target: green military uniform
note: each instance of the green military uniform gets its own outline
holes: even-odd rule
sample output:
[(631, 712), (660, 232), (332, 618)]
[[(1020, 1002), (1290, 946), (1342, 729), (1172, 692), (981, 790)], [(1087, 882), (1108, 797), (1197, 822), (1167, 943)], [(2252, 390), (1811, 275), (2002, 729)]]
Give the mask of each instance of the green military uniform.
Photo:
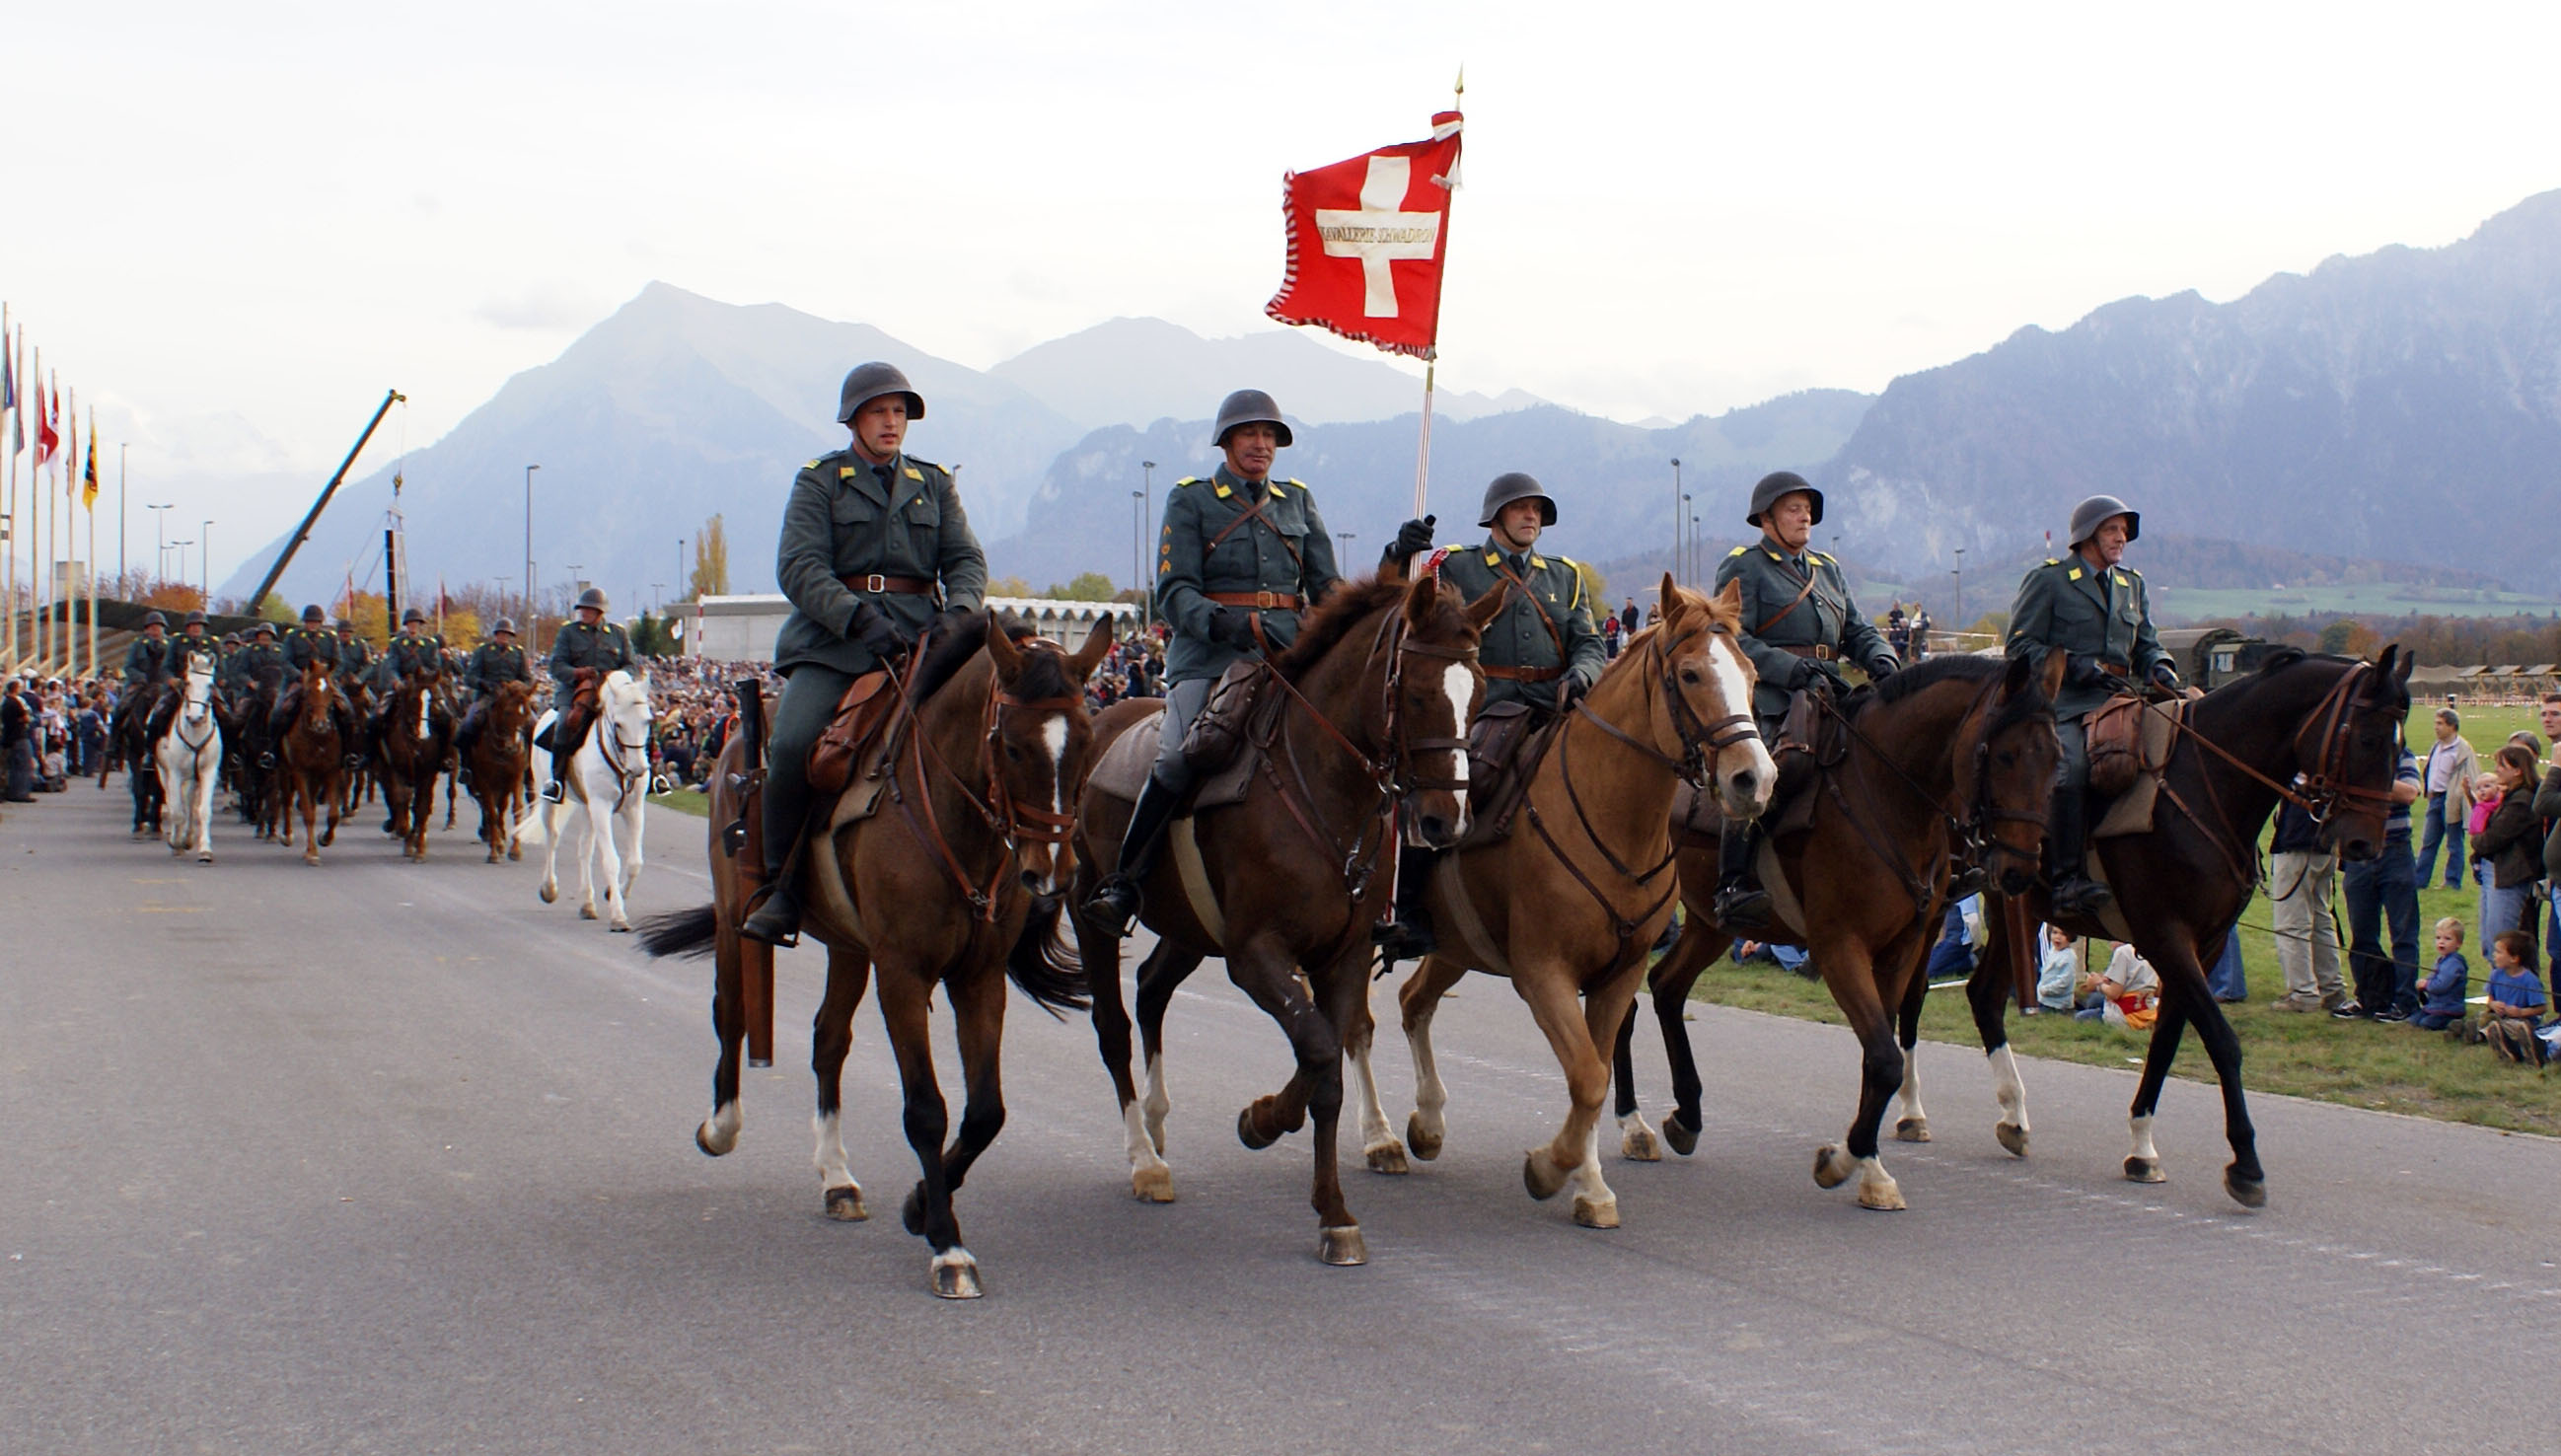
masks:
[(298, 678), (314, 660), (334, 667), (337, 659), (337, 643), (327, 631), (317, 628), (296, 626), (284, 632), (282, 650), (286, 661)]
[(630, 668), (636, 661), (624, 626), (604, 619), (593, 626), (573, 619), (559, 628), (546, 668), (555, 683), (555, 710), (567, 712), (572, 699), (576, 674), (581, 669), (593, 669), (599, 678), (613, 670)]
[(500, 684), (511, 682), (533, 682), (524, 647), (515, 644), (501, 645), (494, 641), (485, 641), (474, 650), (463, 670), (462, 677), (464, 689), (476, 700), (491, 695)]
[(377, 694), (386, 700), (409, 676), (421, 671), (441, 671), (443, 645), (439, 637), (427, 634), (412, 634), (405, 632), (392, 639), (375, 668)]
[(122, 679), (128, 691), (169, 674), (176, 660), (174, 642), (165, 636), (155, 639), (146, 635), (135, 640), (129, 648), (122, 670)]
[(234, 655), (226, 665), (231, 693), (244, 696), (254, 690), (261, 674), (270, 669), (280, 683), (287, 677), (287, 665), (283, 652), (271, 642), (254, 642)]
[(1842, 662), (1856, 662), (1875, 679), (1891, 674), (1898, 662), (1883, 634), (1858, 610), (1836, 561), (1817, 550), (1792, 554), (1772, 536), (1757, 544), (1733, 549), (1718, 566), (1715, 589), (1740, 581), (1742, 623), (1740, 641), (1758, 676), (1752, 712), (1772, 741), (1793, 692), (1823, 682), (1836, 692), (1846, 691)]
[(1553, 709), (1558, 701), (1557, 682), (1570, 675), (1586, 691), (1597, 681), (1608, 661), (1604, 643), (1587, 601), (1582, 573), (1570, 560), (1534, 552), (1510, 553), (1498, 537), (1490, 537), (1479, 547), (1446, 549), (1433, 569), (1472, 603), (1489, 590), (1507, 590), (1504, 609), (1483, 629), (1478, 657), (1487, 678), (1482, 707), (1518, 701), (1539, 709)]
[(1162, 521), (1155, 594), (1158, 613), (1173, 629), (1166, 657), (1166, 682), (1214, 681), (1248, 650), (1211, 638), (1211, 622), (1221, 610), (1258, 617), (1264, 642), (1276, 653), (1294, 639), (1300, 613), (1322, 598), (1339, 578), (1331, 538), (1306, 485), (1295, 480), (1271, 479), (1256, 487), (1222, 464), (1210, 478), (1186, 477), (1169, 496)]
[(336, 656), (336, 672), (343, 685), (350, 685), (362, 679), (372, 664), (372, 654), (368, 644), (360, 637), (351, 634), (334, 638), (333, 646)]

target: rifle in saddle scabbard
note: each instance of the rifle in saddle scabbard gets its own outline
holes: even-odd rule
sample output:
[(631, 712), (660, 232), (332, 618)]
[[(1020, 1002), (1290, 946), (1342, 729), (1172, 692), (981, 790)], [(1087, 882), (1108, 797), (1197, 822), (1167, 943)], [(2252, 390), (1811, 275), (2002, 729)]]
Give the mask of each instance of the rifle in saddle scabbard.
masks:
[(762, 787), (765, 774), (765, 728), (760, 679), (745, 679), (732, 685), (740, 713), (740, 732), (743, 739), (745, 770), (731, 775), (730, 788), (740, 796), (741, 816), (723, 829), (723, 854), (737, 861), (745, 887), (751, 893), (765, 882), (765, 870), (761, 831)]

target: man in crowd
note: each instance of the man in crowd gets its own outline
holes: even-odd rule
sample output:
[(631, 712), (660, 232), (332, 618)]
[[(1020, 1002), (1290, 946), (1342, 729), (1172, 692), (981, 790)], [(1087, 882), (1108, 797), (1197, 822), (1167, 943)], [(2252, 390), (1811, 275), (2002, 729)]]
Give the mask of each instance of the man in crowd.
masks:
[(2280, 806), (2272, 844), (2268, 894), (2279, 965), (2287, 992), (2271, 1004), (2274, 1011), (2292, 1013), (2338, 1010), (2348, 1004), (2339, 962), (2337, 930), (2330, 900), (2338, 855), (2320, 844), (2319, 828), (2300, 806), (2290, 802)]
[(2471, 808), (2471, 784), (2480, 771), (2475, 751), (2461, 733), (2461, 718), (2452, 707), (2435, 712), (2433, 742), (2423, 769), (2423, 788), (2428, 804), (2416, 872), (2416, 882), (2423, 886), (2431, 882), (2441, 842), (2446, 850), (2445, 889), (2460, 888), (2464, 862), (2464, 825)]
[[(2346, 863), (2341, 876), (2350, 924), (2349, 964), (2357, 1000), (2330, 1013), (2338, 1019), (2368, 1018), (2383, 1022), (2402, 1022), (2417, 1011), (2419, 899), (2411, 844), (2410, 806), (2419, 797), (2422, 781), (2416, 757), (2401, 748), (2383, 845), (2374, 859)], [(2387, 960), (2382, 948), (2381, 932), (2388, 921), (2392, 952)]]

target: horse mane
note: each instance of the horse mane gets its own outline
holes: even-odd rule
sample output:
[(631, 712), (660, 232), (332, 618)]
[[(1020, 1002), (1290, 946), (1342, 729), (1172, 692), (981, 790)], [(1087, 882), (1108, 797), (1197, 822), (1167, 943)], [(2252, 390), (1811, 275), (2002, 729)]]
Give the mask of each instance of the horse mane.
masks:
[(1870, 687), (1874, 700), (1881, 704), (1891, 704), (1946, 681), (1956, 681), (1976, 685), (2007, 672), (2006, 659), (1968, 654), (1951, 654), (1930, 657), (1912, 667), (1898, 671)]
[[(930, 700), (981, 651), (998, 619), (991, 610), (982, 609), (959, 620), (948, 633), (931, 646), (911, 679), (912, 701), (920, 704)], [(1034, 699), (1079, 696), (1082, 691), (1067, 679), (1063, 655), (1044, 651), (1026, 652), (1023, 674), (1015, 689), (1018, 696)], [(1034, 627), (1007, 614), (1001, 622), (1009, 640), (1019, 645), (1035, 635)]]
[[(1411, 582), (1373, 577), (1344, 580), (1300, 621), (1298, 630), (1290, 645), (1272, 660), (1278, 671), (1293, 682), (1322, 659), (1351, 632), (1357, 624), (1381, 608), (1398, 602), (1410, 588)], [(1454, 611), (1446, 597), (1435, 594), (1439, 609)]]

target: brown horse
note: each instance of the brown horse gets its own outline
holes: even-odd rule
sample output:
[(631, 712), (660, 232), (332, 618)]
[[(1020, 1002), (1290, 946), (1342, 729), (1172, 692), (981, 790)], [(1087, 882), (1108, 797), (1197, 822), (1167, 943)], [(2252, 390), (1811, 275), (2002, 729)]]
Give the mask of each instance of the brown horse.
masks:
[(521, 846), (508, 831), (532, 804), (529, 774), (532, 726), (538, 714), (535, 686), (529, 682), (513, 681), (500, 684), (489, 700), (485, 721), (473, 745), (469, 766), (471, 787), (481, 809), (480, 837), (488, 847), (488, 863), (521, 859)]
[[(316, 661), (306, 667), (301, 686), (300, 708), (285, 730), (280, 748), (278, 811), (284, 845), (292, 844), (291, 817), (298, 803), (304, 831), (304, 863), (317, 867), (320, 848), (333, 843), (340, 816), (339, 804), (343, 791), (344, 763), (351, 746), (342, 741), (334, 713), (340, 702), (332, 672)], [(325, 808), (327, 829), (318, 830), (314, 821)]]
[(390, 815), (385, 831), (404, 842), (404, 858), (422, 862), (427, 856), (427, 835), (432, 815), (434, 781), (448, 761), (453, 722), (436, 694), (437, 674), (430, 669), (413, 673), (394, 690), (382, 721), (378, 769)]
[[(1471, 968), (1507, 976), (1550, 1043), (1567, 1080), (1572, 1105), (1554, 1139), (1526, 1154), (1523, 1177), (1530, 1196), (1543, 1202), (1574, 1183), (1573, 1217), (1588, 1227), (1618, 1227), (1618, 1202), (1601, 1175), (1597, 1128), (1610, 1082), (1612, 1049), (1627, 1016), (1651, 945), (1668, 921), (1676, 889), (1667, 805), (1681, 781), (1713, 790), (1730, 813), (1757, 816), (1768, 804), (1778, 774), (1750, 714), (1755, 673), (1739, 646), (1739, 586), (1711, 598), (1677, 586), (1667, 572), (1660, 584), (1662, 620), (1633, 639), (1561, 726), (1534, 770), (1516, 828), (1506, 838), (1450, 856), (1435, 875), (1429, 898), (1442, 947), (1424, 959), (1399, 992), (1403, 1023), (1416, 1063), (1417, 1105), (1407, 1127), (1414, 1157), (1436, 1159), (1444, 1146), (1447, 1093), (1437, 1073), (1429, 1029), (1442, 997)], [(1372, 1135), (1392, 1141), (1363, 1047), (1354, 1050)]]
[[(1936, 657), (1851, 698), (1841, 709), (1833, 761), (1788, 768), (1793, 793), (1812, 795), (1809, 821), (1774, 836), (1766, 862), (1788, 919), (1764, 938), (1811, 947), (1812, 959), (1862, 1047), (1861, 1094), (1845, 1145), (1825, 1144), (1816, 1155), (1815, 1181), (1829, 1189), (1856, 1175), (1858, 1203), (1867, 1209), (1902, 1210), (1905, 1201), (1878, 1156), (1878, 1133), (1887, 1100), (1900, 1087), (1905, 1102), (1897, 1137), (1927, 1142), (1914, 1057), (1928, 952), (1940, 923), (1951, 859), (1962, 850), (2015, 893), (2029, 887), (2039, 863), (2047, 799), (2058, 755), (2052, 705), (2066, 661), (2059, 651), (2040, 664), (1963, 655)], [(1736, 938), (1712, 919), (1718, 869), (1718, 824), (1703, 815), (1675, 825), (1686, 919), (1679, 936), (1648, 974), (1648, 986), (1672, 1070), (1677, 1106), (1664, 1122), (1661, 1139), (1686, 1156), (1702, 1127), (1701, 1082), (1683, 1019), (1691, 987)], [(1631, 1018), (1620, 1036), (1616, 1052), (1623, 1152), (1641, 1161), (1660, 1157), (1634, 1096)]]
[[(2258, 839), (2281, 800), (2300, 802), (2323, 827), (2324, 841), (2351, 862), (2385, 853), (2385, 818), (2396, 776), (2413, 660), (2394, 643), (2373, 663), (2285, 649), (2270, 655), (2259, 670), (2189, 704), (2158, 777), (2158, 799), (2147, 831), (2093, 839), (2093, 849), (2116, 900), (2098, 921), (2066, 925), (2073, 932), (2131, 942), (2160, 978), (2162, 997), (2129, 1117), (2133, 1147), (2123, 1172), (2134, 1183), (2158, 1183), (2166, 1178), (2151, 1130), (2158, 1094), (2188, 1023), (2194, 1023), (2220, 1084), (2233, 1160), (2225, 1169), (2225, 1190), (2244, 1207), (2263, 1207), (2267, 1190), (2244, 1097), (2239, 1041), (2207, 986), (2204, 967), (2220, 950), (2256, 887)], [(2001, 1140), (2023, 1155), (2027, 1143), (2023, 1096), (2005, 1035), (2006, 1004), (2038, 954), (2021, 927), (2042, 921), (2050, 909), (2041, 887), (2019, 897), (2021, 914), (1987, 914), (1993, 935), (1968, 984), (1968, 997), (1984, 1047), (2000, 1070)]]
[[(1319, 1256), (1332, 1265), (1365, 1262), (1365, 1239), (1342, 1195), (1335, 1156), (1345, 1045), (1369, 1038), (1370, 929), (1387, 902), (1399, 799), (1423, 840), (1446, 846), (1465, 828), (1463, 725), (1483, 691), (1476, 655), (1480, 629), (1502, 602), (1493, 595), (1471, 611), (1454, 590), (1428, 576), (1409, 584), (1392, 578), (1343, 585), (1306, 617), (1264, 691), (1282, 696), (1257, 772), (1243, 802), (1203, 810), (1168, 827), (1169, 851), (1143, 886), (1143, 919), (1161, 938), (1141, 968), (1137, 992), (1149, 1085), (1142, 1105), (1130, 1074), (1128, 1017), (1121, 1007), (1117, 935), (1079, 916), (1078, 937), (1092, 988), (1097, 1039), (1121, 1106), (1134, 1196), (1159, 1203), (1173, 1200), (1172, 1173), (1161, 1157), (1165, 1107), (1161, 1020), (1172, 991), (1208, 955), (1223, 955), (1230, 978), (1285, 1030), (1296, 1063), (1287, 1085), (1242, 1111), (1237, 1131), (1248, 1148), (1263, 1148), (1314, 1118), (1312, 1203), (1320, 1223)], [(1130, 804), (1090, 784), (1077, 823), (1087, 869), (1074, 893), (1082, 904), (1119, 845)], [(1097, 735), (1106, 745), (1161, 708), (1155, 700), (1132, 700), (1105, 712)], [(1186, 887), (1184, 861), (1199, 875), (1200, 899)]]
[[(813, 1068), (818, 1086), (816, 1158), (827, 1215), (846, 1220), (868, 1216), (841, 1140), (840, 1081), (854, 1017), (874, 965), (879, 969), (879, 1001), (905, 1087), (905, 1129), (924, 1174), (904, 1205), (904, 1224), (933, 1246), (932, 1289), (944, 1298), (973, 1298), (982, 1292), (976, 1262), (962, 1243), (951, 1199), (1005, 1120), (998, 1069), (1007, 976), (1044, 1008), (1083, 1008), (1083, 973), (1057, 944), (1061, 893), (1074, 870), (1067, 817), (1093, 758), (1083, 686), (1112, 641), (1109, 616), (1075, 655), (991, 627), (983, 611), (920, 652), (884, 749), (855, 768), (886, 774), (882, 800), (868, 817), (833, 825), (818, 814), (795, 859), (810, 935), (827, 945), (828, 983), (813, 1025)], [(714, 1075), (714, 1114), (696, 1130), (697, 1145), (714, 1157), (732, 1150), (740, 1130), (739, 1057), (746, 1025), (739, 923), (745, 910), (739, 864), (717, 834), (710, 851), (714, 903), (650, 919), (642, 943), (652, 955), (716, 953), (714, 1022), (721, 1048)], [(946, 1151), (947, 1112), (934, 1066), (929, 1026), (930, 995), (939, 984), (953, 1012), (967, 1094), (956, 1136)], [(741, 813), (737, 778), (749, 770), (742, 733), (727, 745), (712, 778), (712, 822), (727, 824)]]

